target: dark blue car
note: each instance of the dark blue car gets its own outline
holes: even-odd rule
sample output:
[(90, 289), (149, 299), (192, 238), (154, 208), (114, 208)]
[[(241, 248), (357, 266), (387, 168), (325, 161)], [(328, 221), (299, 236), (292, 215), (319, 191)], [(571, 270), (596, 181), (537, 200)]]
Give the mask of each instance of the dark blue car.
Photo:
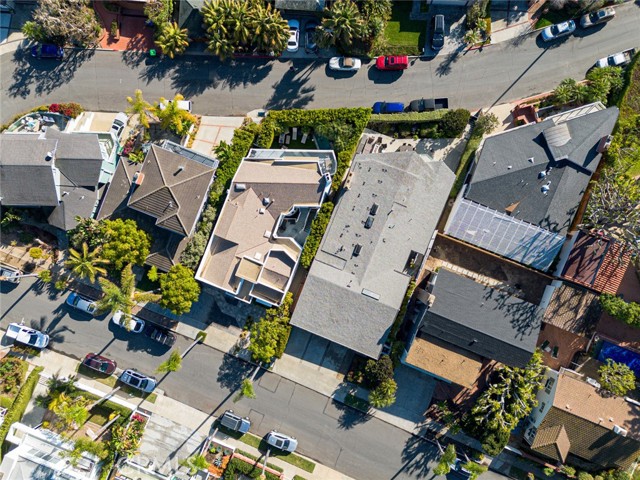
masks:
[(375, 114), (396, 113), (400, 113), (404, 111), (404, 104), (399, 102), (376, 102), (373, 106), (373, 113)]
[(64, 57), (64, 49), (56, 45), (50, 44), (35, 44), (31, 49), (31, 53), (33, 57), (40, 58), (54, 58), (60, 60)]

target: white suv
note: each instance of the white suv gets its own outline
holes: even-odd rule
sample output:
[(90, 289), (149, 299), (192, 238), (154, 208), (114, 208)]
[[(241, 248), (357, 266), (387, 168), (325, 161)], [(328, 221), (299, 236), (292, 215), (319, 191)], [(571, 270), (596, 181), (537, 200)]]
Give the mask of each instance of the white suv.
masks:
[(46, 347), (49, 342), (49, 336), (46, 334), (17, 323), (9, 323), (6, 333), (7, 337), (12, 339), (17, 342), (33, 347), (41, 349)]
[(67, 299), (66, 303), (70, 306), (93, 316), (96, 313), (97, 307), (96, 303), (86, 298), (81, 296), (75, 292), (72, 292)]
[(132, 315), (128, 319), (122, 311), (118, 310), (113, 314), (112, 318), (112, 322), (117, 325), (133, 333), (139, 333), (143, 331), (145, 326), (145, 322), (137, 317)]

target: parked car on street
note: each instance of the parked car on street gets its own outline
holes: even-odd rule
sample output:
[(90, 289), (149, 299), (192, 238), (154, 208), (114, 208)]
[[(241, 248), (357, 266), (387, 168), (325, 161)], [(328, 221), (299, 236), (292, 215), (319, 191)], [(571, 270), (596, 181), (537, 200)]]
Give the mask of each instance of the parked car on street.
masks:
[(119, 140), (128, 121), (128, 117), (125, 113), (121, 112), (116, 115), (116, 116), (112, 123), (111, 130), (115, 137)]
[(611, 7), (606, 7), (586, 14), (581, 17), (580, 22), (581, 27), (586, 28), (598, 25), (599, 24), (607, 22), (615, 17), (615, 10)]
[(19, 323), (11, 323), (7, 326), (6, 335), (7, 337), (12, 339), (16, 342), (40, 349), (45, 348), (49, 342), (49, 336), (46, 334)]
[(601, 68), (612, 66), (623, 66), (631, 62), (636, 52), (636, 49), (630, 49), (599, 59), (594, 66)]
[(293, 19), (288, 21), (289, 29), (289, 39), (287, 45), (287, 52), (297, 52), (299, 48), (299, 44), (300, 24), (298, 20)]
[(250, 430), (251, 423), (248, 417), (241, 417), (237, 415), (231, 410), (226, 410), (223, 415), (219, 417), (220, 424), (229, 429), (233, 431), (242, 433), (246, 433)]
[[(186, 110), (186, 111), (191, 113), (192, 111), (192, 101), (188, 100), (178, 100), (177, 103), (179, 109)], [(169, 100), (167, 101), (159, 104), (159, 108), (162, 110), (166, 109), (167, 103), (173, 103), (173, 100)]]
[(563, 22), (544, 28), (541, 34), (542, 40), (546, 42), (554, 40), (572, 34), (576, 28), (576, 24), (572, 19), (567, 21)]
[(380, 70), (387, 70), (391, 71), (402, 70), (407, 69), (409, 64), (408, 56), (404, 55), (390, 55), (386, 56), (379, 56), (376, 60), (376, 68)]
[(404, 104), (399, 102), (376, 102), (373, 106), (373, 114), (399, 113), (404, 112)]
[(53, 58), (58, 60), (62, 60), (64, 56), (64, 49), (56, 45), (50, 44), (37, 44), (31, 47), (31, 56), (38, 58)]
[(127, 330), (132, 333), (139, 333), (143, 331), (145, 326), (145, 321), (133, 315), (131, 317), (127, 318), (123, 311), (118, 310), (112, 315), (111, 321), (116, 325)]
[(272, 430), (267, 436), (266, 440), (268, 444), (278, 449), (288, 452), (293, 453), (296, 449), (298, 444), (297, 440), (293, 437), (280, 433), (274, 430)]
[(116, 362), (103, 356), (94, 353), (90, 353), (85, 356), (82, 362), (83, 365), (91, 369), (104, 374), (109, 375), (113, 374), (117, 366)]
[(409, 105), (409, 111), (415, 112), (434, 111), (432, 110), (444, 109), (448, 108), (448, 98), (425, 99), (424, 98), (411, 101)]
[(318, 49), (316, 38), (316, 30), (320, 23), (315, 20), (311, 20), (306, 23), (305, 28), (305, 51), (309, 53), (315, 53)]
[(440, 50), (444, 47), (445, 33), (445, 20), (444, 15), (439, 14), (434, 16), (433, 21), (432, 47), (433, 50)]
[(20, 283), (20, 275), (22, 275), (21, 271), (12, 267), (5, 265), (0, 265), (0, 279), (3, 281), (7, 281), (13, 283)]
[(69, 296), (66, 301), (67, 305), (93, 316), (95, 314), (97, 307), (96, 303), (87, 298), (84, 297), (75, 292), (71, 292)]
[(155, 378), (146, 375), (139, 372), (134, 369), (127, 369), (120, 375), (119, 380), (123, 383), (137, 389), (147, 393), (152, 392), (155, 388), (157, 384)]
[(176, 338), (173, 332), (163, 328), (155, 326), (152, 326), (149, 331), (149, 337), (153, 340), (164, 345), (168, 346), (172, 346), (175, 344)]
[(332, 57), (329, 61), (329, 69), (337, 71), (354, 72), (360, 69), (361, 65), (361, 60), (356, 58), (348, 57)]

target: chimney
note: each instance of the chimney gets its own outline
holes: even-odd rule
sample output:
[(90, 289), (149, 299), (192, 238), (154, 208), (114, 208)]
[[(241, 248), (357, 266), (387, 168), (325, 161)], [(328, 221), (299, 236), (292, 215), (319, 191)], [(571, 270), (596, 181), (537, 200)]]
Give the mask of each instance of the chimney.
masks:
[(50, 161), (54, 159), (54, 156), (53, 152), (50, 151), (46, 153), (45, 159), (46, 161)]
[(144, 175), (145, 174), (138, 171), (134, 174), (133, 178), (132, 183), (137, 186), (142, 185), (144, 179)]

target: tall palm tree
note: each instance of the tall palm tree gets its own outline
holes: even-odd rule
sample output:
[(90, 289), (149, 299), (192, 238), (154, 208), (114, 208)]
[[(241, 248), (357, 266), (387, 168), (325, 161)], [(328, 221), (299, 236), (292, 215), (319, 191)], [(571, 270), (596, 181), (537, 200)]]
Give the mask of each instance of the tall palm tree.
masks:
[(188, 30), (185, 28), (181, 29), (176, 22), (167, 22), (161, 27), (160, 32), (154, 42), (161, 48), (163, 53), (172, 59), (177, 55), (183, 54), (189, 45), (189, 41)]
[(179, 102), (185, 99), (181, 94), (176, 94), (172, 101), (168, 102), (165, 98), (161, 97), (159, 103), (155, 103), (153, 110), (160, 122), (161, 128), (173, 131), (179, 135), (185, 134), (189, 128), (196, 120), (194, 116), (186, 110), (179, 107)]
[(82, 278), (88, 278), (93, 284), (97, 274), (106, 275), (106, 269), (102, 266), (109, 264), (109, 261), (100, 257), (101, 247), (97, 247), (93, 251), (89, 251), (88, 245), (85, 241), (80, 252), (72, 248), (69, 248), (69, 259), (65, 262), (65, 266), (76, 276)]
[(350, 46), (353, 42), (354, 38), (360, 38), (364, 33), (365, 27), (356, 3), (351, 0), (336, 0), (327, 12), (328, 16), (323, 19), (322, 23), (323, 31), (326, 33), (330, 32), (334, 42), (346, 46)]
[(130, 105), (125, 111), (130, 115), (138, 115), (139, 119), (139, 123), (146, 128), (150, 127), (149, 126), (149, 122), (148, 113), (152, 107), (151, 104), (144, 100), (142, 92), (140, 89), (136, 89), (134, 93), (134, 97), (127, 97), (127, 101)]
[(215, 149), (216, 158), (218, 159), (221, 164), (229, 160), (233, 157), (233, 149), (232, 145), (228, 143), (223, 140), (221, 140), (219, 144)]
[(277, 54), (283, 52), (286, 48), (289, 35), (288, 32), (288, 24), (281, 16), (279, 11), (272, 8), (272, 4), (267, 4), (265, 7), (261, 5), (257, 8), (253, 10), (252, 24), (254, 43), (259, 50), (266, 52), (273, 52)]
[[(99, 281), (104, 294), (103, 298), (97, 302), (98, 311), (114, 313), (119, 310), (123, 312), (125, 318), (130, 318), (133, 306), (140, 302), (156, 302), (160, 300), (161, 295), (150, 292), (137, 292), (135, 289), (135, 276), (132, 271), (132, 267), (129, 263), (121, 272), (120, 286), (105, 278), (100, 278)], [(125, 326), (131, 322), (124, 322)]]

